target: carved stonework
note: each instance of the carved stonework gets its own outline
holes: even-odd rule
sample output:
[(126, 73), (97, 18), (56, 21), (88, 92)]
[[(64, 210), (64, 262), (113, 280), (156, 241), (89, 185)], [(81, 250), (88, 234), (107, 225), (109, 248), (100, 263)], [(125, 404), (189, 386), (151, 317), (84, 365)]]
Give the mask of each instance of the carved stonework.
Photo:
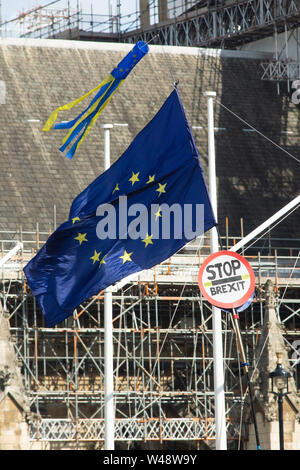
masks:
[(11, 383), (11, 371), (10, 373), (9, 368), (6, 364), (5, 366), (0, 367), (0, 391), (4, 391), (7, 386)]
[(29, 437), (28, 424), (31, 418), (30, 407), (26, 395), (20, 370), (18, 366), (14, 349), (11, 339), (8, 320), (2, 310), (0, 302), (0, 450), (18, 449), (25, 450), (29, 448)]
[[(265, 310), (264, 323), (257, 350), (257, 366), (251, 380), (255, 398), (255, 407), (257, 416), (259, 415), (260, 428), (259, 431), (263, 436), (265, 449), (274, 449), (278, 448), (278, 404), (277, 397), (271, 393), (271, 380), (268, 375), (276, 368), (277, 360), (277, 353), (281, 355), (281, 363), (284, 369), (288, 371), (292, 374), (293, 372), (289, 365), (288, 356), (288, 349), (284, 342), (283, 335), (284, 329), (277, 316), (276, 307), (277, 300), (274, 291), (274, 285), (272, 281), (268, 280), (265, 285)], [(292, 430), (292, 432), (286, 432), (285, 439), (287, 439), (287, 447), (294, 448), (298, 445), (295, 437), (300, 431), (298, 427), (299, 419), (299, 397), (293, 377), (289, 378), (289, 390), (291, 393), (284, 398), (284, 419), (286, 422), (286, 427)], [(249, 441), (249, 448), (255, 448), (255, 443), (252, 431), (252, 437)], [(248, 419), (251, 424), (252, 421), (251, 416), (248, 412)]]

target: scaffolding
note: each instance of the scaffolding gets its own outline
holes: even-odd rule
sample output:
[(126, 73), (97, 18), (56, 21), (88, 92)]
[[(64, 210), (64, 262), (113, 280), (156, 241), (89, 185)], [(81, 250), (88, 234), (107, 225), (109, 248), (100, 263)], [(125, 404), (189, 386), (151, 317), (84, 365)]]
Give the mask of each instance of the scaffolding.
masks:
[[(157, 24), (151, 24), (151, 15), (147, 25), (143, 20), (143, 27), (130, 32), (123, 32), (123, 38), (134, 42), (139, 39), (156, 44), (164, 44), (182, 46), (220, 47), (230, 49), (234, 49), (252, 41), (272, 36), (275, 23), (278, 32), (283, 32), (286, 24), (292, 29), (300, 24), (300, 5), (298, 0), (243, 0), (226, 0), (222, 1), (214, 1), (196, 2), (193, 8), (189, 8), (179, 15), (173, 17), (166, 13)], [(172, 12), (171, 0), (158, 4), (166, 4), (166, 12)], [(144, 8), (140, 14), (140, 19), (148, 12)]]
[[(125, 285), (113, 295), (114, 384), (116, 413), (115, 432), (116, 447), (121, 446), (146, 448), (149, 442), (163, 448), (172, 448), (177, 440), (183, 448), (200, 448), (204, 445), (214, 448), (215, 437), (212, 332), (212, 315), (210, 306), (201, 295), (197, 283), (198, 269), (209, 252), (206, 238), (192, 242), (171, 258), (154, 268), (140, 273), (139, 277)], [(1, 269), (1, 300), (9, 322), (11, 334), (33, 416), (30, 425), (30, 441), (55, 448), (73, 445), (77, 448), (101, 448), (104, 437), (104, 310), (102, 292), (80, 305), (73, 315), (54, 328), (47, 328), (38, 304), (26, 283), (22, 268), (48, 238), (49, 233), (39, 231), (38, 226), (35, 232), (26, 231), (21, 227), (14, 232), (0, 232), (2, 257), (14, 247), (17, 239), (23, 246)], [(241, 328), (247, 356), (252, 370), (257, 366), (256, 346), (260, 336), (264, 317), (264, 286), (267, 279), (272, 279), (275, 286), (278, 317), (284, 328), (284, 338), (290, 350), (290, 362), (294, 368), (297, 385), (300, 389), (299, 372), (295, 359), (300, 332), (299, 313), (300, 264), (299, 251), (299, 240), (290, 240), (289, 248), (282, 248), (282, 240), (269, 239), (261, 241), (244, 255), (251, 264), (256, 276), (256, 295), (252, 304), (241, 317)], [(222, 312), (227, 434), (230, 448), (235, 448), (247, 438), (247, 429), (240, 425), (241, 412), (247, 405), (239, 371), (240, 367), (231, 314)], [(233, 246), (241, 237), (232, 238), (227, 235), (222, 237), (223, 249)]]
[[(262, 80), (276, 82), (278, 94), (280, 94), (280, 82), (287, 82), (287, 92), (291, 92), (291, 82), (300, 79), (299, 41), (298, 37), (300, 22), (300, 0), (294, 0), (173, 0), (139, 0), (136, 4), (136, 10), (130, 12), (123, 10), (121, 1), (115, 2), (114, 9), (112, 1), (108, 1), (108, 6), (103, 14), (95, 14), (92, 1), (90, 12), (82, 11), (78, 2), (72, 2), (73, 9), (69, 0), (54, 0), (43, 6), (38, 6), (26, 12), (22, 12), (15, 18), (0, 25), (1, 36), (17, 35), (21, 37), (86, 40), (136, 43), (139, 39), (152, 44), (198, 47), (214, 47), (230, 49), (240, 48), (252, 42), (266, 38), (273, 38), (274, 56), (272, 60), (262, 63)], [(296, 57), (290, 56), (290, 42), (294, 42), (297, 53)], [(284, 35), (283, 45), (279, 46), (278, 37)]]
[[(291, 90), (291, 83), (299, 79), (300, 77), (299, 37), (299, 28), (297, 29), (289, 30), (287, 24), (285, 24), (284, 33), (284, 39), (283, 44), (279, 47), (279, 35), (275, 23), (274, 28), (273, 43), (274, 41), (274, 59), (268, 62), (262, 62), (261, 66), (263, 70), (262, 80), (276, 82), (278, 95), (280, 94), (280, 82), (286, 82), (288, 94)], [(292, 41), (296, 46), (296, 56), (290, 52)]]
[[(5, 36), (6, 28), (16, 27), (16, 33), (23, 37), (58, 37), (65, 32), (74, 39), (91, 39), (132, 42), (142, 40), (156, 44), (183, 46), (235, 48), (258, 39), (272, 36), (276, 25), (277, 33), (284, 32), (287, 27), (291, 31), (300, 25), (300, 5), (298, 0), (209, 0), (205, 1), (179, 0), (139, 0), (136, 4), (136, 10), (127, 12), (119, 0), (114, 11), (110, 0), (108, 9), (103, 8), (104, 14), (95, 14), (92, 1), (90, 12), (82, 11), (78, 3), (72, 2), (73, 9), (69, 0), (55, 0), (44, 6), (40, 6), (25, 12), (20, 13), (16, 18), (3, 23), (2, 28)], [(57, 5), (64, 4), (59, 9)]]

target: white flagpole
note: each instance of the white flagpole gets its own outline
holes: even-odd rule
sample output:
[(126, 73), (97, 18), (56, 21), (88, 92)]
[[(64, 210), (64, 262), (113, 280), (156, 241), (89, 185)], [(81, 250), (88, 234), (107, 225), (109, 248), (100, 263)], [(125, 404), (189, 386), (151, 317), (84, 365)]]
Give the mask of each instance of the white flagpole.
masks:
[[(104, 446), (105, 450), (114, 450), (114, 400), (113, 377), (113, 340), (112, 317), (112, 292), (109, 287), (104, 290), (104, 383), (105, 387), (104, 396), (104, 406), (105, 428)], [(105, 124), (100, 127), (104, 129), (104, 170), (107, 170), (110, 166), (110, 130), (114, 126), (111, 124)]]
[(285, 215), (287, 212), (296, 208), (296, 206), (300, 205), (300, 195), (298, 195), (281, 209), (251, 232), (232, 247), (231, 246), (230, 250), (235, 252), (239, 250), (252, 240), (264, 230), (268, 228), (275, 222)]
[[(223, 361), (222, 329), (221, 316), (221, 311), (219, 308), (212, 306), (213, 330), (213, 346), (214, 368), (214, 383), (215, 405), (216, 444), (216, 450), (227, 450), (225, 407), (224, 378)], [(208, 118), (208, 148), (209, 170), (209, 193), (212, 207), (217, 220), (217, 195), (216, 180), (215, 157), (214, 124), (214, 99), (216, 96), (216, 92), (208, 91), (202, 94), (207, 98)], [(210, 243), (211, 253), (219, 251), (218, 236), (216, 227), (212, 227), (211, 232)]]

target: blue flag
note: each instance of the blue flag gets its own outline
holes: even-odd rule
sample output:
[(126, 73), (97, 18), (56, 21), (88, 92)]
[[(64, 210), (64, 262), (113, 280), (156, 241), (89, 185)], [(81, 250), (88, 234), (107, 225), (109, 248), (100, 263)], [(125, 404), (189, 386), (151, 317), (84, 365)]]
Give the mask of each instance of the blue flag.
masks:
[(62, 224), (49, 238), (43, 247), (24, 269), (30, 287), (39, 301), (48, 327), (57, 324), (69, 316), (80, 303), (130, 274), (153, 267), (171, 256), (192, 239), (216, 225), (199, 157), (178, 92), (175, 88), (156, 115), (136, 137), (120, 158), (74, 199), (70, 211), (69, 220)]

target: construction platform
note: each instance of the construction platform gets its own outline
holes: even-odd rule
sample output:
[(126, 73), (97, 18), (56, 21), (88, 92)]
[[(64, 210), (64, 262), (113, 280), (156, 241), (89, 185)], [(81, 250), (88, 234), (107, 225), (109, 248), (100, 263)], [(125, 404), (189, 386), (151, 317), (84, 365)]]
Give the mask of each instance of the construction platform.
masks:
[[(154, 268), (140, 273), (132, 281), (123, 282), (113, 291), (114, 383), (116, 412), (115, 433), (116, 448), (145, 448), (149, 445), (159, 448), (173, 448), (177, 441), (182, 448), (213, 448), (215, 440), (214, 395), (213, 385), (212, 318), (211, 307), (201, 295), (197, 282), (198, 269), (209, 253), (206, 236), (192, 242), (177, 254)], [(23, 375), (26, 394), (34, 417), (30, 424), (30, 436), (32, 448), (95, 448), (104, 444), (104, 318), (103, 291), (79, 306), (74, 315), (53, 328), (47, 328), (38, 304), (27, 285), (22, 268), (43, 244), (50, 233), (44, 232), (19, 232), (1, 234), (2, 256), (12, 247), (12, 241), (22, 238), (23, 246), (4, 266), (1, 272), (1, 295), (17, 357)], [(242, 334), (252, 372), (258, 364), (257, 347), (264, 322), (265, 285), (268, 278), (274, 281), (277, 313), (284, 328), (284, 337), (289, 346), (292, 365), (293, 344), (300, 336), (299, 319), (300, 260), (299, 254), (277, 255), (276, 248), (266, 255), (263, 240), (260, 244), (263, 250), (255, 255), (244, 255), (254, 269), (256, 280), (255, 298), (250, 308), (240, 315)], [(241, 407), (247, 407), (246, 388), (241, 387), (239, 372), (239, 357), (230, 313), (222, 312), (224, 351), (226, 415), (229, 446), (234, 449), (242, 438), (247, 441), (245, 424), (241, 429), (239, 419)], [(229, 248), (241, 237), (223, 237), (223, 248)]]

